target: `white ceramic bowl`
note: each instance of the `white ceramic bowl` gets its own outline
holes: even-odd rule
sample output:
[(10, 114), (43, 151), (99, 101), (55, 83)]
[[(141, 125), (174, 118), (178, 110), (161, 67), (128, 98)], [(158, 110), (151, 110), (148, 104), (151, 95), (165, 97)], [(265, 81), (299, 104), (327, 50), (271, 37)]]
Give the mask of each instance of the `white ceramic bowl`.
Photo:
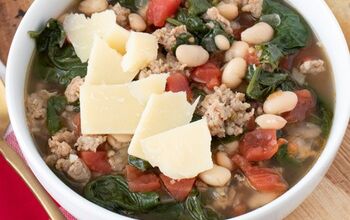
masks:
[[(27, 126), (26, 122), (24, 102), (25, 86), (29, 66), (35, 46), (33, 40), (29, 38), (27, 31), (41, 29), (48, 19), (60, 15), (74, 0), (36, 0), (27, 12), (20, 25), (13, 40), (8, 60), (6, 84), (7, 99), (12, 125), (24, 155), (29, 165), (36, 176), (53, 198), (78, 219), (129, 219), (109, 211), (90, 202), (82, 197), (67, 186), (53, 173), (45, 163), (37, 150)], [(348, 123), (350, 108), (349, 90), (350, 76), (348, 72), (350, 68), (348, 48), (341, 30), (335, 18), (323, 0), (292, 0), (288, 2), (301, 13), (314, 31), (327, 52), (334, 74), (336, 92), (335, 111), (333, 125), (326, 147), (312, 169), (294, 186), (276, 200), (254, 211), (238, 217), (240, 219), (281, 219), (292, 211), (308, 196), (321, 180), (331, 164), (336, 154), (341, 142)]]

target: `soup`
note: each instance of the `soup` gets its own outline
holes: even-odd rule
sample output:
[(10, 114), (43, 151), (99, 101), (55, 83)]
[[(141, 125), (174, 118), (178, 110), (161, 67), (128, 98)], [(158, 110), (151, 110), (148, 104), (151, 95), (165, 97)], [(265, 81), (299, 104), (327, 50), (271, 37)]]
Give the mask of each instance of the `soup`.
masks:
[(28, 125), (45, 161), (62, 180), (85, 198), (113, 212), (139, 219), (223, 219), (238, 216), (265, 205), (280, 196), (300, 180), (317, 159), (325, 144), (331, 127), (334, 91), (330, 65), (317, 38), (301, 16), (284, 2), (275, 0), (234, 0), (222, 1), (192, 0), (182, 1), (176, 0), (122, 1), (86, 0), (73, 7), (56, 19), (50, 19), (42, 30), (29, 32), (37, 47), (28, 81), (28, 94), (26, 100)]

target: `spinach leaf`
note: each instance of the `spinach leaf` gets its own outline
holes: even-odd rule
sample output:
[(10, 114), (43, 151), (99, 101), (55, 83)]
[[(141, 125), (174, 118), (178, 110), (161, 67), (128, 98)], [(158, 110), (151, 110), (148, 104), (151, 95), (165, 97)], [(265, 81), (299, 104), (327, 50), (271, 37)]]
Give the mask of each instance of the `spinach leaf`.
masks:
[(201, 41), (201, 45), (209, 52), (213, 52), (218, 51), (218, 49), (215, 43), (215, 36), (219, 35), (223, 35), (229, 40), (231, 44), (233, 40), (233, 37), (228, 34), (224, 31), (219, 23), (215, 21), (211, 21), (209, 24), (209, 26), (213, 26), (212, 27), (208, 33), (203, 37)]
[(123, 177), (119, 175), (114, 176), (112, 175), (105, 175), (107, 176), (102, 176), (91, 182), (86, 185), (84, 189), (84, 196), (89, 200), (107, 209), (120, 213), (127, 214), (138, 213), (142, 213), (152, 209), (160, 204), (159, 196), (156, 192), (142, 193), (134, 193), (129, 191), (127, 183)]
[(206, 0), (189, 0), (187, 1), (188, 5), (188, 13), (191, 15), (198, 15), (202, 14), (207, 11), (208, 7), (209, 8), (213, 6)]
[(260, 17), (260, 21), (263, 22), (267, 23), (273, 27), (275, 28), (279, 26), (281, 23), (281, 19), (279, 15), (280, 14), (272, 13), (274, 14), (269, 14), (263, 15)]
[(309, 39), (310, 34), (308, 30), (307, 26), (298, 13), (288, 7), (277, 1), (273, 0), (264, 0), (263, 5), (263, 15), (273, 14), (277, 14), (280, 16), (281, 22), (275, 29), (276, 33), (274, 39), (270, 43), (274, 44), (283, 51), (284, 54), (287, 54), (295, 52), (295, 50), (300, 48), (305, 47)]
[(52, 135), (57, 132), (62, 128), (62, 123), (59, 116), (63, 111), (64, 110), (67, 103), (66, 98), (63, 96), (53, 96), (49, 98), (47, 105), (47, 127), (49, 131)]
[(186, 210), (192, 218), (192, 219), (197, 220), (213, 220), (220, 219), (220, 217), (212, 210), (208, 208), (205, 208), (200, 200), (199, 195), (199, 193), (195, 190), (193, 190), (189, 196), (187, 198), (184, 205)]
[(28, 33), (31, 38), (35, 39), (36, 45), (38, 52), (44, 52), (48, 50), (49, 48), (59, 46), (57, 47), (62, 47), (65, 41), (66, 35), (64, 31), (62, 26), (59, 24), (57, 20), (51, 19), (47, 22), (47, 23), (45, 28), (43, 30), (39, 31), (29, 31)]
[(288, 76), (286, 80), (279, 85), (279, 89), (281, 89), (283, 91), (293, 91), (297, 90), (301, 88), (301, 86), (299, 86), (297, 82), (288, 74)]
[(330, 131), (332, 126), (332, 122), (333, 116), (332, 112), (327, 108), (326, 107), (326, 106), (322, 104), (322, 106), (320, 108), (320, 115), (322, 119), (321, 127), (322, 133), (325, 137), (328, 137)]
[(192, 190), (192, 191), (185, 201), (181, 203), (174, 203), (162, 204), (157, 207), (148, 213), (154, 219), (180, 220), (216, 220), (221, 219), (214, 211), (208, 208), (204, 207), (204, 206), (200, 199), (200, 195), (197, 190)]
[(47, 82), (54, 83), (65, 86), (69, 84), (69, 83), (74, 77), (78, 76), (85, 77), (87, 70), (87, 63), (81, 63), (80, 59), (77, 56), (72, 45), (64, 41), (66, 37), (62, 25), (58, 23), (58, 20), (50, 19), (47, 24), (45, 28), (41, 31), (35, 32), (29, 32), (30, 36), (35, 39), (38, 52), (38, 56), (35, 62), (34, 67), (34, 72), (43, 80)]
[(139, 8), (140, 9), (146, 6), (148, 2), (148, 0), (108, 0), (109, 4), (113, 5), (117, 3), (118, 3), (122, 6), (131, 10), (134, 12), (137, 12)]
[(284, 56), (282, 52), (275, 44), (268, 43), (266, 44), (256, 46), (257, 51), (261, 51), (260, 62), (260, 63), (268, 65), (270, 65), (270, 66), (272, 70), (273, 71), (278, 68), (280, 60), (283, 56)]
[(294, 90), (295, 88), (292, 80), (289, 74), (281, 72), (276, 72), (272, 73), (263, 71), (261, 67), (257, 67), (254, 65), (250, 65), (248, 68), (248, 73), (246, 78), (249, 82), (246, 92), (249, 98), (256, 100), (261, 100), (265, 98), (270, 94), (278, 89), (287, 90)]
[[(188, 31), (196, 36), (200, 38), (206, 34), (209, 30), (209, 29), (203, 20), (199, 17), (188, 14), (185, 9), (180, 9), (176, 17), (176, 21), (180, 24), (181, 24), (185, 25)], [(169, 22), (169, 19), (166, 20)]]
[(152, 168), (151, 164), (148, 162), (139, 158), (129, 155), (128, 158), (128, 163), (133, 166), (137, 168), (142, 171), (145, 171), (151, 168)]
[(182, 45), (183, 44), (196, 44), (198, 43), (196, 38), (191, 34), (187, 32), (183, 33), (181, 33), (176, 39), (176, 43), (172, 50), (174, 51), (172, 52), (175, 52), (178, 46)]
[(283, 166), (291, 166), (289, 165), (295, 166), (299, 166), (301, 165), (301, 161), (297, 160), (295, 157), (291, 156), (288, 152), (288, 144), (286, 143), (287, 144), (282, 144), (279, 148), (277, 152), (274, 156), (274, 157), (279, 164)]

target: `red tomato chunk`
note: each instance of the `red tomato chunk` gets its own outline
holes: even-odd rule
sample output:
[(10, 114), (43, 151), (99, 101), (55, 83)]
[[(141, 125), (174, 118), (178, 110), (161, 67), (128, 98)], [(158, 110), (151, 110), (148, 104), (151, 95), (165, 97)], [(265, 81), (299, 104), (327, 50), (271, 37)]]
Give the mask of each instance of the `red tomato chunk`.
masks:
[(316, 105), (316, 99), (309, 90), (305, 89), (296, 91), (295, 92), (298, 98), (298, 101), (296, 106), (292, 111), (284, 113), (282, 115), (289, 123), (298, 122), (305, 120), (306, 117), (315, 109)]
[(213, 63), (207, 63), (203, 65), (195, 68), (193, 72), (191, 74), (191, 78), (196, 82), (200, 83), (205, 84), (208, 89), (212, 89), (216, 86), (219, 86), (221, 83), (221, 76), (222, 74), (218, 66)]
[(278, 150), (278, 146), (276, 136), (276, 130), (270, 129), (256, 129), (256, 130), (246, 133), (240, 142), (239, 147), (240, 153), (249, 161), (256, 161), (267, 160), (271, 158), (277, 151)]
[(178, 92), (185, 91), (187, 94), (187, 99), (190, 100), (192, 99), (192, 92), (190, 88), (188, 79), (187, 78), (184, 74), (177, 72), (172, 74), (167, 78), (166, 89), (166, 91)]
[(188, 179), (174, 180), (168, 177), (163, 174), (160, 174), (160, 177), (165, 187), (173, 198), (174, 198), (178, 201), (181, 201), (185, 200), (192, 189), (193, 185), (195, 181), (195, 178)]
[(133, 192), (149, 192), (158, 190), (161, 187), (160, 182), (158, 176), (153, 173), (151, 173), (143, 172), (136, 168), (130, 165), (126, 165), (126, 175), (129, 189)]
[(157, 27), (162, 27), (166, 24), (166, 19), (174, 15), (176, 12), (181, 3), (181, 0), (150, 0), (149, 3), (147, 13), (147, 23), (152, 24)]
[(256, 166), (252, 166), (245, 158), (237, 154), (235, 155), (234, 155), (232, 159), (235, 164), (241, 169), (248, 179), (250, 183), (257, 191), (268, 192), (274, 192), (281, 193), (287, 190), (288, 186), (288, 185), (283, 178), (276, 170), (268, 168), (264, 168)]
[(84, 161), (88, 168), (92, 171), (105, 174), (110, 173), (112, 170), (110, 165), (107, 160), (107, 153), (104, 151), (99, 151), (95, 152), (89, 151), (83, 151), (79, 153), (80, 158)]

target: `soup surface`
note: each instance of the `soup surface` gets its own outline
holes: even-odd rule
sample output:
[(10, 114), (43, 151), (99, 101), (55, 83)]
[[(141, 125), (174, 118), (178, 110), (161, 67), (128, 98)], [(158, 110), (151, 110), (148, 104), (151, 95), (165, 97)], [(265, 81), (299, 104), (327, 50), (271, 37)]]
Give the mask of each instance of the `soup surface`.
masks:
[(315, 162), (325, 145), (332, 122), (332, 112), (334, 92), (330, 66), (320, 44), (300, 14), (282, 1), (274, 0), (184, 0), (84, 0), (57, 18), (53, 18), (41, 29), (29, 33), (36, 43), (37, 48), (28, 82), (28, 94), (26, 100), (28, 125), (45, 161), (64, 182), (87, 199), (107, 209), (128, 216), (141, 219), (223, 219), (241, 215), (264, 205), (278, 197), (299, 181)]

